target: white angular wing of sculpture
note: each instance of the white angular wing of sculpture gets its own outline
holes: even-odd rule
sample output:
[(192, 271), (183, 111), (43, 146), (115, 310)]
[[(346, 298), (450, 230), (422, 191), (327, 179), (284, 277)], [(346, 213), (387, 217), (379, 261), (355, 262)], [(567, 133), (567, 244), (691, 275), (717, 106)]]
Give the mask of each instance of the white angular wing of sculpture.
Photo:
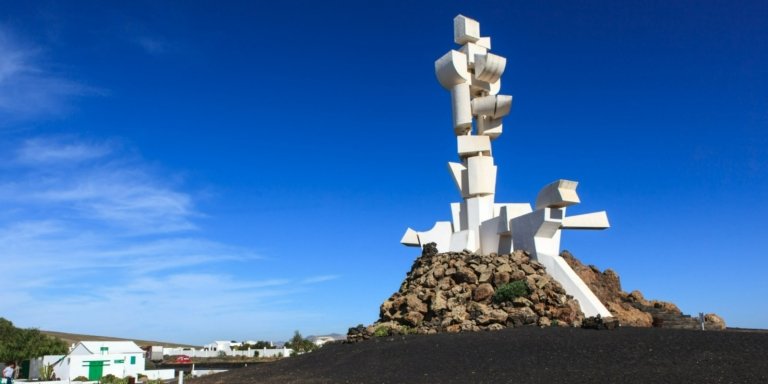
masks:
[(463, 201), (451, 204), (452, 222), (437, 222), (431, 230), (419, 233), (409, 227), (400, 242), (409, 246), (423, 246), (431, 242), (436, 243), (438, 252), (451, 252), (467, 251), (485, 254), (496, 253), (508, 253), (514, 250), (526, 250), (547, 268), (548, 273), (560, 283), (568, 293), (578, 300), (586, 316), (613, 316), (559, 254), (561, 229), (604, 229), (610, 227), (605, 211), (566, 217), (566, 207), (581, 202), (576, 192), (577, 181), (559, 180), (543, 187), (536, 199), (535, 210), (527, 203), (494, 203), (497, 168), (491, 155), (491, 142), (502, 134), (502, 118), (510, 113), (513, 97), (498, 94), (506, 64), (506, 58), (487, 52), (491, 49), (491, 37), (481, 37), (479, 22), (459, 14), (454, 20), (454, 41), (461, 46), (458, 50), (451, 50), (435, 62), (435, 71), (439, 83), (451, 93), (453, 127), (457, 140), (457, 152), (461, 163), (447, 163)]

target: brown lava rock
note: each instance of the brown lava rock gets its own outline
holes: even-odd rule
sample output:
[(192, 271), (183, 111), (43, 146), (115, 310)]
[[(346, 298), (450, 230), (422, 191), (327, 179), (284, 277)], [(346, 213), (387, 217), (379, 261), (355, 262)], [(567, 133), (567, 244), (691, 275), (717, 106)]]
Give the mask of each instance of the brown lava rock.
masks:
[[(389, 328), (388, 333), (432, 333), (492, 330), (529, 325), (539, 325), (580, 326), (583, 316), (576, 301), (565, 293), (564, 289), (548, 275), (542, 265), (530, 259), (526, 252), (520, 251), (503, 255), (494, 254), (483, 256), (466, 252), (458, 253), (438, 253), (429, 244), (414, 263), (399, 291), (395, 293), (381, 305), (379, 319), (374, 325), (367, 327), (367, 333), (372, 334), (383, 327)], [(499, 287), (514, 281), (523, 281), (530, 293), (513, 299), (502, 299), (494, 297)], [(354, 339), (364, 338), (356, 330)], [(379, 334), (386, 333), (380, 329)]]
[[(426, 244), (421, 256), (415, 260), (399, 290), (381, 305), (379, 320), (371, 326), (351, 328), (347, 339), (354, 342), (378, 335), (452, 333), (469, 331), (496, 330), (510, 327), (533, 326), (547, 327), (551, 326), (580, 327), (585, 319), (577, 301), (566, 293), (560, 284), (547, 274), (543, 266), (530, 258), (528, 252), (518, 251), (508, 254), (483, 256), (467, 252), (438, 253), (434, 244)], [(677, 306), (667, 302), (646, 300), (638, 290), (628, 293), (622, 291), (619, 276), (610, 269), (603, 271), (592, 265), (586, 266), (566, 250), (561, 255), (615, 317), (598, 320), (609, 324), (626, 326), (700, 329), (699, 320), (683, 314)], [(529, 292), (523, 296), (501, 298), (499, 288), (513, 282), (523, 282)], [(707, 314), (705, 320), (707, 329), (725, 329), (725, 322), (715, 314)]]
[[(699, 320), (683, 314), (675, 304), (668, 302), (653, 300), (646, 300), (640, 291), (633, 291), (629, 293), (622, 291), (619, 277), (611, 268), (601, 272), (595, 265), (585, 266), (568, 251), (564, 251), (560, 254), (565, 260), (623, 326), (675, 328), (690, 329), (700, 329)], [(725, 329), (725, 321), (715, 314), (706, 314), (705, 319), (705, 327), (709, 330), (720, 330)]]

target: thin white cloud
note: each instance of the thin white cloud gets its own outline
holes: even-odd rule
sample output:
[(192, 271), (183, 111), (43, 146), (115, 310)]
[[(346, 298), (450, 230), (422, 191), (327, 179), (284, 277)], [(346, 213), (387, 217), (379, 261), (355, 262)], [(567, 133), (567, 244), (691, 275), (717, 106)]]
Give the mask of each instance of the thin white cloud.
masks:
[(318, 283), (325, 282), (337, 279), (341, 276), (337, 275), (321, 275), (319, 276), (315, 276), (307, 278), (302, 281), (302, 284), (314, 284)]
[(156, 37), (146, 36), (141, 36), (134, 39), (133, 42), (143, 49), (147, 53), (153, 55), (157, 55), (165, 53), (168, 51), (169, 47), (168, 43), (164, 40), (160, 38)]
[(62, 212), (129, 230), (136, 234), (185, 231), (197, 228), (191, 219), (200, 215), (193, 208), (192, 198), (188, 194), (175, 190), (173, 185), (166, 183), (142, 162), (125, 155), (115, 148), (108, 145), (82, 142), (72, 138), (35, 138), (24, 142), (16, 153), (16, 158), (12, 162), (24, 166), (21, 175), (8, 180), (0, 180), (0, 198), (5, 197), (18, 203), (39, 206), (49, 206), (48, 211)]
[(40, 50), (29, 45), (23, 43), (12, 35), (8, 29), (0, 24), (0, 123), (59, 115), (67, 111), (70, 106), (68, 102), (71, 97), (93, 93), (93, 89), (77, 82), (46, 70), (40, 63)]
[[(257, 326), (277, 329), (323, 315), (296, 308), (297, 296), (311, 291), (306, 285), (336, 279), (332, 274), (305, 278), (261, 275), (246, 265), (261, 260), (256, 251), (207, 238), (198, 223), (206, 217), (196, 209), (195, 198), (174, 175), (145, 163), (141, 158), (113, 142), (101, 142), (73, 136), (65, 137), (38, 136), (0, 143), (0, 255), (3, 315), (21, 326), (95, 334), (118, 335), (181, 341), (206, 341), (236, 332), (245, 333)], [(71, 107), (74, 98), (95, 91), (44, 66), (45, 51), (19, 40), (0, 24), (0, 130), (5, 124), (62, 115)], [(161, 39), (142, 38), (135, 42), (149, 54), (167, 53), (169, 45)]]
[(0, 256), (6, 269), (19, 278), (18, 284), (29, 285), (22, 277), (33, 271), (37, 276), (51, 276), (34, 284), (52, 281), (62, 285), (82, 285), (76, 279), (108, 271), (123, 280), (154, 273), (227, 261), (241, 262), (258, 258), (253, 252), (186, 234), (197, 228), (192, 219), (201, 217), (194, 208), (193, 198), (175, 185), (164, 182), (161, 172), (152, 170), (139, 160), (124, 154), (112, 146), (101, 143), (91, 143), (73, 138), (40, 137), (22, 141), (15, 152), (16, 157), (5, 164), (0, 177)]
[[(0, 263), (3, 267), (3, 295), (4, 315), (20, 325), (95, 334), (114, 334), (115, 321), (127, 335), (150, 337), (154, 331), (161, 340), (163, 334), (190, 335), (201, 341), (222, 337), (232, 332), (247, 333), (250, 322), (273, 327), (294, 327), (297, 321), (323, 315), (295, 309), (296, 297), (309, 291), (307, 284), (316, 284), (339, 278), (330, 274), (305, 277), (242, 275), (243, 267), (262, 259), (252, 250), (207, 239), (195, 222), (206, 217), (197, 212), (193, 195), (183, 190), (183, 185), (167, 182), (167, 173), (153, 168), (120, 146), (68, 137), (37, 137), (18, 142), (17, 148), (7, 152), (0, 176)], [(173, 329), (165, 328), (164, 324), (181, 324)]]
[(17, 156), (17, 160), (24, 164), (34, 164), (47, 163), (55, 165), (74, 163), (95, 159), (104, 156), (110, 152), (110, 146), (102, 144), (97, 145), (91, 144), (74, 142), (66, 143), (58, 143), (54, 142), (49, 138), (36, 138), (27, 140), (18, 151)]
[[(256, 281), (252, 284), (267, 286), (256, 289), (244, 289), (241, 282), (226, 274), (200, 274), (158, 276), (154, 278), (137, 279), (125, 284), (104, 285), (98, 289), (83, 291), (78, 295), (35, 297), (22, 294), (10, 296), (4, 305), (16, 306), (14, 319), (24, 319), (28, 325), (49, 329), (53, 323), (57, 329), (79, 330), (83, 333), (98, 334), (203, 344), (212, 340), (227, 338), (259, 337), (277, 330), (285, 337), (299, 324), (305, 324), (321, 315), (298, 307), (290, 298), (299, 292), (288, 282), (276, 285), (268, 281)], [(193, 335), (178, 341), (179, 334)]]

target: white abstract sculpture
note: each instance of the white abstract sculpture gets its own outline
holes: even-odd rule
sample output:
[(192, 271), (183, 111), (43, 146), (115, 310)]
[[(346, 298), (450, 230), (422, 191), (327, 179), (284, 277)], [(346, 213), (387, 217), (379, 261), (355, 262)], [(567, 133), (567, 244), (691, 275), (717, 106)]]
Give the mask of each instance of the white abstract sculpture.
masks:
[(586, 316), (613, 316), (559, 254), (561, 229), (604, 229), (610, 227), (605, 211), (566, 217), (566, 207), (581, 202), (576, 192), (577, 181), (559, 180), (544, 187), (536, 198), (535, 210), (527, 203), (494, 203), (497, 168), (491, 155), (491, 142), (502, 134), (502, 118), (510, 112), (513, 97), (499, 94), (500, 80), (506, 66), (506, 58), (489, 53), (491, 43), (489, 37), (481, 37), (479, 23), (459, 14), (454, 20), (454, 41), (462, 47), (458, 50), (451, 50), (435, 62), (435, 70), (439, 83), (451, 93), (454, 131), (457, 137), (457, 151), (461, 162), (447, 164), (464, 201), (451, 204), (452, 221), (438, 221), (430, 231), (420, 232), (408, 228), (400, 243), (410, 246), (423, 246), (434, 241), (439, 252), (507, 253), (517, 250), (525, 250), (546, 267), (549, 274), (560, 283), (567, 292), (578, 300)]

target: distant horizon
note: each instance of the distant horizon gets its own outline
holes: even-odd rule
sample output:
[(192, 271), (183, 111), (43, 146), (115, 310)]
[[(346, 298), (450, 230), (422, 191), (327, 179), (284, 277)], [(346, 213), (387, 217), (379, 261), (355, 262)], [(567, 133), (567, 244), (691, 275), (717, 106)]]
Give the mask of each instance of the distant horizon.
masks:
[[(198, 347), (202, 348), (206, 345), (216, 341), (233, 341), (228, 339), (214, 339), (202, 344), (189, 344), (166, 340), (146, 340), (138, 338), (134, 338), (119, 336), (101, 335), (81, 334), (77, 334), (52, 330), (47, 330), (39, 329), (40, 332), (56, 337), (68, 337), (67, 340), (73, 337), (81, 340), (79, 341), (102, 341), (100, 340), (87, 340), (86, 338), (90, 337), (104, 339), (109, 339), (129, 341), (133, 341), (140, 344), (154, 343), (151, 345), (164, 345), (190, 347)], [(235, 342), (256, 341), (266, 341), (272, 343), (284, 343), (290, 340), (290, 337), (283, 340), (278, 340), (258, 338), (247, 338), (240, 340), (235, 340)], [(332, 333), (301, 335), (305, 338), (328, 336), (345, 336), (345, 334), (334, 332), (330, 332)]]
[(111, 334), (200, 345), (219, 339), (286, 340), (297, 329), (304, 335), (336, 333), (377, 320), (380, 304), (396, 291), (420, 251), (398, 243), (408, 226), (420, 232), (451, 218), (449, 203), (461, 200), (445, 164), (457, 160), (449, 94), (436, 81), (433, 62), (455, 46), (451, 21), (459, 13), (480, 21), (481, 35), (492, 37), (492, 51), (508, 59), (500, 91), (515, 98), (502, 135), (492, 144), (497, 169), (496, 202), (533, 202), (541, 187), (557, 179), (576, 180), (581, 201), (569, 214), (606, 210), (611, 227), (607, 231), (565, 232), (560, 245), (584, 263), (618, 272), (624, 291), (640, 290), (646, 298), (676, 303), (685, 314), (718, 313), (731, 328), (768, 329), (768, 308), (755, 298), (768, 296), (763, 274), (768, 265), (760, 250), (768, 248), (764, 219), (768, 212), (768, 61), (767, 3), (557, 1), (544, 3), (476, 2), (347, 2), (213, 3), (135, 1), (125, 5), (91, 1), (59, 2), (0, 2), (0, 261), (4, 269), (3, 315), (17, 326), (84, 334)]

